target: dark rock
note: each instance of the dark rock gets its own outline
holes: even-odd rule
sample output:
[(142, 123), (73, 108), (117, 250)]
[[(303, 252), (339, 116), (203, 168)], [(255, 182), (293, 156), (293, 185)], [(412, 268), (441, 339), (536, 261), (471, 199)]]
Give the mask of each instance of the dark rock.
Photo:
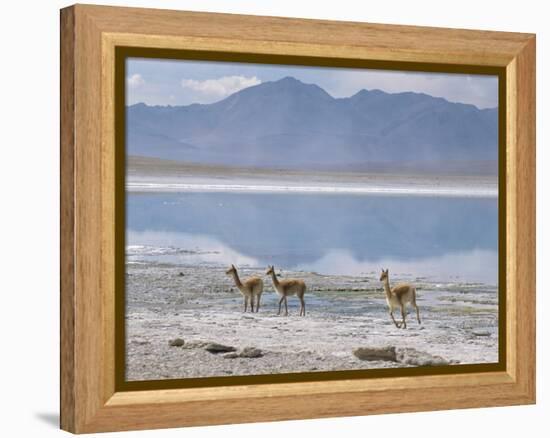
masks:
[(472, 334), (479, 337), (487, 337), (491, 336), (491, 333), (487, 331), (473, 331)]
[(182, 272), (179, 272), (178, 276), (183, 277), (186, 275)]
[(184, 340), (180, 338), (177, 338), (169, 341), (169, 346), (174, 347), (181, 347), (185, 344)]
[(451, 363), (440, 356), (432, 355), (428, 353), (417, 350), (413, 348), (404, 348), (398, 350), (396, 356), (399, 362), (407, 365), (418, 366), (437, 366), (448, 365)]
[(236, 351), (236, 347), (228, 346), (216, 343), (210, 343), (206, 345), (205, 350), (210, 352), (211, 353), (215, 354), (228, 352), (232, 352)]
[(260, 349), (252, 347), (246, 347), (240, 352), (239, 356), (245, 358), (255, 358), (262, 357), (263, 353)]
[(353, 351), (353, 354), (361, 360), (374, 361), (389, 361), (401, 363), (405, 365), (418, 366), (439, 366), (452, 364), (451, 362), (439, 356), (433, 355), (429, 353), (417, 350), (413, 348), (398, 348), (391, 346), (387, 347), (375, 348), (359, 348)]
[(182, 347), (188, 349), (198, 348), (202, 348), (208, 345), (209, 344), (208, 342), (200, 341), (189, 341)]
[(129, 343), (137, 345), (145, 345), (150, 344), (150, 342), (145, 340), (133, 340)]
[(358, 348), (352, 352), (354, 355), (361, 360), (372, 361), (378, 361), (380, 360), (397, 362), (396, 351), (395, 347), (382, 347), (380, 348)]
[(235, 352), (230, 352), (223, 355), (223, 358), (230, 359), (234, 359), (240, 357), (238, 356), (240, 355)]

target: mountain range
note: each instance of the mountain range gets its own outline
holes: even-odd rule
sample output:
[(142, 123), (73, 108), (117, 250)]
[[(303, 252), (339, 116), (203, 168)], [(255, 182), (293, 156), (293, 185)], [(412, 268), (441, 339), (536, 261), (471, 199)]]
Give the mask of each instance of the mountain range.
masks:
[(286, 77), (277, 81), (263, 83), (243, 89), (216, 103), (179, 106), (149, 106), (141, 102), (127, 107), (127, 155), (149, 157), (197, 163), (236, 166), (256, 166), (270, 168), (344, 169), (360, 169), (379, 166), (398, 167), (478, 168), (483, 172), (495, 173), (498, 154), (498, 108), (480, 109), (473, 105), (450, 102), (444, 99), (414, 92), (388, 93), (378, 90), (361, 90), (349, 98), (334, 98), (317, 85), (304, 83), (292, 77)]

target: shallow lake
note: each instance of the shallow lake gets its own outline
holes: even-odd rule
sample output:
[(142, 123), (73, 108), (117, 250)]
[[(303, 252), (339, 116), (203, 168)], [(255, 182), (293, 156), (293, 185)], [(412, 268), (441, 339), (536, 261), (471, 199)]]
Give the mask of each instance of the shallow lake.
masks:
[(498, 274), (498, 207), (496, 198), (490, 198), (354, 195), (211, 192), (167, 193), (128, 193), (127, 198), (127, 261), (152, 260), (180, 264), (204, 264), (250, 266), (262, 267), (272, 264), (281, 269), (314, 271), (322, 274), (353, 275), (377, 272), (383, 267), (399, 275), (428, 278), (443, 281), (480, 282), (496, 286)]

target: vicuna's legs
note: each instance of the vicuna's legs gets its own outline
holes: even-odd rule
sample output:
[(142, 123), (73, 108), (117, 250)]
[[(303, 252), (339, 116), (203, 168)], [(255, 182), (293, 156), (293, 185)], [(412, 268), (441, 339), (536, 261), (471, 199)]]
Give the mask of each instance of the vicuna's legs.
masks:
[(406, 323), (406, 304), (402, 303), (404, 304), (401, 304), (402, 322), (402, 326), (405, 330), (407, 328)]
[(254, 313), (254, 296), (251, 296), (250, 299), (251, 312)]
[(305, 301), (303, 297), (303, 296), (298, 297), (300, 298), (301, 305), (300, 310), (300, 316), (305, 316)]
[(285, 316), (289, 315), (288, 314), (288, 311), (287, 300), (286, 296), (282, 296), (280, 300), (279, 301), (279, 308), (278, 315), (280, 315), (281, 311), (281, 307), (284, 300), (285, 308)]
[(248, 307), (248, 298), (246, 295), (243, 297), (244, 303), (244, 312), (246, 312)]
[(395, 319), (393, 313), (393, 309), (390, 310), (390, 315), (392, 320), (398, 329), (399, 327), (400, 329), (400, 326)]
[(259, 295), (257, 295), (256, 311), (256, 314), (259, 310), (260, 306), (260, 300), (261, 296)]
[(412, 302), (412, 306), (415, 308), (417, 316), (418, 323), (421, 324), (420, 314), (419, 313), (419, 309), (416, 303), (416, 294), (414, 293)]

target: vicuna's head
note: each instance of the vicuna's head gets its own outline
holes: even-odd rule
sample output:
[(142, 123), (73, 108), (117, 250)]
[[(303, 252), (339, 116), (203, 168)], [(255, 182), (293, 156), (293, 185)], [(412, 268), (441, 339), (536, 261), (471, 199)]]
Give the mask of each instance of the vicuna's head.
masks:
[(226, 275), (232, 275), (236, 273), (237, 271), (234, 265), (232, 264), (226, 272)]
[(388, 277), (389, 272), (388, 269), (384, 270), (383, 268), (381, 273), (380, 280), (381, 281), (383, 281), (387, 279)]
[(266, 275), (269, 275), (274, 274), (274, 266), (272, 265), (267, 267)]

